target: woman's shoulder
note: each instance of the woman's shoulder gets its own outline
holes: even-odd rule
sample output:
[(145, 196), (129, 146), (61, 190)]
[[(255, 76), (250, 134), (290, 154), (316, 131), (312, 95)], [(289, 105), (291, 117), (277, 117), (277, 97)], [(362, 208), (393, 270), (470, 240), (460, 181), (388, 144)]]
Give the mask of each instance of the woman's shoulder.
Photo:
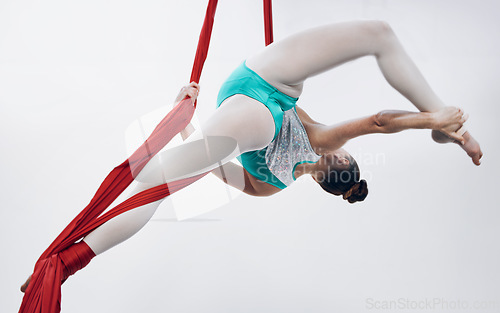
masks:
[(321, 131), (325, 125), (314, 120), (301, 108), (298, 106), (296, 106), (296, 111), (299, 118), (305, 129), (311, 145), (317, 154), (321, 152), (319, 148), (320, 144), (319, 145), (319, 140), (321, 136)]

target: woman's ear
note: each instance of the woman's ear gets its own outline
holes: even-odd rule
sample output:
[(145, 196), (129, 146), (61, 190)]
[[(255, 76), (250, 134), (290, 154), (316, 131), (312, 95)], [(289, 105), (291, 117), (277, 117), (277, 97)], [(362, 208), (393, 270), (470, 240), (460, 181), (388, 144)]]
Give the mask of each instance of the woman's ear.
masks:
[(335, 156), (336, 160), (335, 162), (339, 165), (348, 166), (350, 163), (349, 159), (342, 155), (338, 153), (336, 153)]
[(348, 159), (344, 157), (341, 159), (340, 160), (342, 164), (343, 165), (348, 166), (350, 163), (349, 159)]

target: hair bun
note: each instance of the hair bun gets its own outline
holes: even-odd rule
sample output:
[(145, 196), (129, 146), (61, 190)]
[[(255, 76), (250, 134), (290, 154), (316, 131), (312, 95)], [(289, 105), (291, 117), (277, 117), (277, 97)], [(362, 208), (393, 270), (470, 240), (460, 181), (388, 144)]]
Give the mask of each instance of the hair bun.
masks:
[(367, 183), (366, 180), (362, 179), (360, 181), (355, 183), (350, 189), (343, 194), (344, 201), (345, 200), (346, 200), (350, 203), (354, 203), (358, 201), (363, 201), (366, 197), (368, 193)]

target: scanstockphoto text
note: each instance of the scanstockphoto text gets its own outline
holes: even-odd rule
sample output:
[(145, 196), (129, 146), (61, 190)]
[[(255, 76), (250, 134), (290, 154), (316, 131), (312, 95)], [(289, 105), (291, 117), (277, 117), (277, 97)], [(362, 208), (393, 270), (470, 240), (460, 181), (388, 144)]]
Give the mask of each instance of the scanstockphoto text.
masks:
[(474, 311), (497, 312), (500, 308), (499, 302), (491, 299), (472, 299), (454, 298), (436, 297), (414, 298), (403, 297), (395, 298), (389, 298), (385, 299), (369, 297), (365, 299), (364, 303), (366, 310), (383, 311), (426, 311), (438, 310), (449, 311)]

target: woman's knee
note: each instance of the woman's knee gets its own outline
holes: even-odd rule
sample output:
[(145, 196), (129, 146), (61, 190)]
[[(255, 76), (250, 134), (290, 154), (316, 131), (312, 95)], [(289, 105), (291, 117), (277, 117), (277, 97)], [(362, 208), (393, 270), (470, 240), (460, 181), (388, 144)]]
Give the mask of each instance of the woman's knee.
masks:
[(388, 22), (381, 20), (368, 20), (370, 21), (365, 21), (364, 24), (365, 29), (371, 33), (371, 35), (379, 37), (386, 37), (392, 35), (393, 35), (393, 30), (391, 26)]
[(368, 21), (364, 21), (362, 27), (366, 33), (368, 37), (372, 40), (372, 55), (378, 56), (385, 51), (393, 46), (395, 41), (394, 42), (395, 35), (392, 28), (388, 22), (380, 20), (372, 20)]

